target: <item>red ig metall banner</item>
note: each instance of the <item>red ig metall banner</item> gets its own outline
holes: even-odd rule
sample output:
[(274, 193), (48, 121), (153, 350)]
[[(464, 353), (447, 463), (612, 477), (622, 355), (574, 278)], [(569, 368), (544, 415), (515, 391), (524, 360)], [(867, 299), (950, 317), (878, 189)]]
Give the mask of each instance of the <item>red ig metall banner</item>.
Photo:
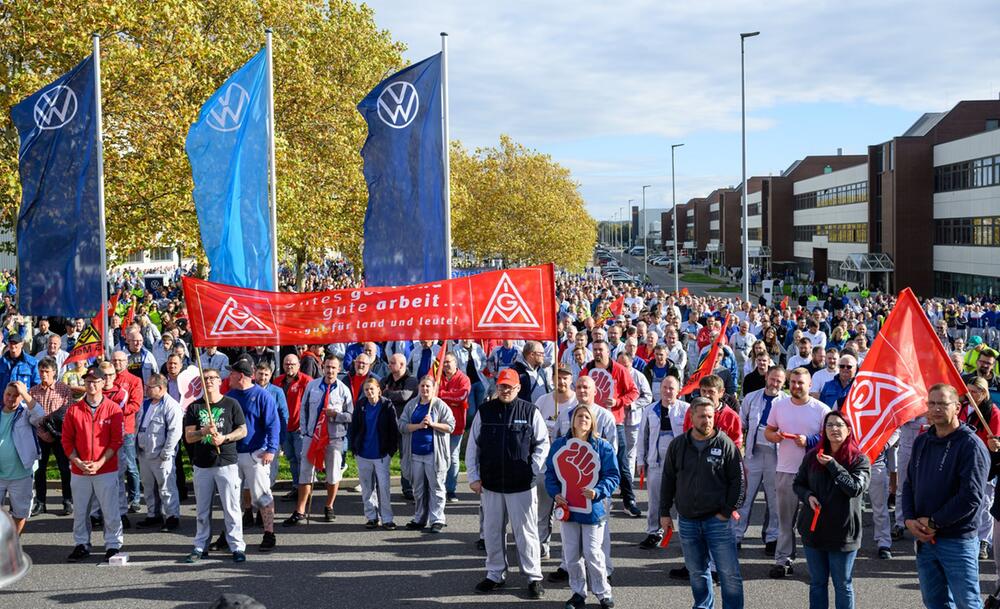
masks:
[(198, 347), (311, 344), (337, 342), (456, 339), (501, 339), (552, 340), (556, 333), (556, 314), (554, 265), (507, 269), (437, 282), (399, 287), (364, 288), (305, 293), (268, 292), (242, 288), (184, 277), (183, 286), (194, 344)]

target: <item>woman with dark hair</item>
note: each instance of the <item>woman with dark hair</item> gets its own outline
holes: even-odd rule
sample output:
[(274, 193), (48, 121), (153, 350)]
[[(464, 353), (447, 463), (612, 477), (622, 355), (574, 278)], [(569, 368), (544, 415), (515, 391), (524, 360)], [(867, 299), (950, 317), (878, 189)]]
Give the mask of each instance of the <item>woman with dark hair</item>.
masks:
[(780, 363), (784, 365), (785, 361), (785, 354), (780, 342), (776, 328), (773, 325), (765, 330), (762, 341), (766, 349), (767, 353), (775, 364)]
[(853, 609), (855, 605), (852, 581), (853, 564), (860, 545), (862, 526), (862, 497), (870, 481), (870, 461), (860, 451), (848, 420), (839, 411), (831, 411), (824, 418), (822, 441), (804, 457), (792, 487), (805, 507), (799, 513), (798, 528), (805, 551), (810, 577), (809, 609), (825, 609), (829, 607), (828, 582), (832, 577), (834, 589), (836, 609)]

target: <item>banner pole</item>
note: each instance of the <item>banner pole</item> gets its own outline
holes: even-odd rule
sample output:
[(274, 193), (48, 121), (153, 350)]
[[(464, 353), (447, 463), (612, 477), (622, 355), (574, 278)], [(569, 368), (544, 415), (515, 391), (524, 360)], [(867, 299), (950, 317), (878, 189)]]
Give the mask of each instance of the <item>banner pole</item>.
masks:
[(447, 32), (440, 32), (442, 49), (441, 72), (442, 102), (442, 156), (444, 172), (443, 197), (444, 210), (445, 244), (446, 279), (452, 279), (452, 274), (450, 200), (450, 144), (449, 103), (447, 77), (448, 73)]
[(92, 36), (95, 103), (97, 175), (99, 219), (101, 294), (101, 302), (100, 313), (102, 313), (101, 342), (103, 346), (105, 359), (110, 359), (111, 343), (108, 330), (110, 329), (109, 317), (112, 312), (107, 306), (109, 296), (108, 289), (107, 257), (106, 246), (106, 223), (104, 183), (102, 107), (100, 67), (100, 34), (95, 32)]
[[(272, 42), (272, 29), (267, 27), (265, 31), (266, 41), (266, 46), (268, 97), (267, 107), (268, 115), (269, 180), (271, 240), (271, 258), (273, 290), (279, 293), (278, 266), (277, 251), (278, 247), (277, 232), (277, 217), (276, 213), (277, 205), (276, 180), (274, 97), (273, 63)], [(280, 345), (274, 344), (275, 371), (280, 370)]]
[(555, 310), (554, 337), (554, 343), (552, 369), (553, 398), (556, 427), (558, 430), (559, 412), (559, 405), (556, 393), (558, 380), (559, 346), (560, 331), (559, 328), (559, 314), (560, 304), (557, 300), (558, 293), (556, 284), (555, 263), (550, 263), (553, 292), (553, 302)]

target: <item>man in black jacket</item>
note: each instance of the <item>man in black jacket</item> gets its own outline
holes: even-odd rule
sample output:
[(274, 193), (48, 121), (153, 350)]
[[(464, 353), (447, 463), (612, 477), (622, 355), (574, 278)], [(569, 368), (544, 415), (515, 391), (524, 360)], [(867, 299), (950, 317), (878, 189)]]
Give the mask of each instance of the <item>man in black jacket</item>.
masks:
[(529, 581), (529, 597), (536, 600), (544, 596), (537, 522), (537, 498), (534, 487), (536, 478), (540, 474), (549, 450), (548, 432), (543, 417), (534, 404), (516, 397), (520, 389), (519, 378), (514, 370), (508, 368), (501, 371), (497, 379), (497, 398), (485, 402), (480, 408), (470, 428), (466, 453), (467, 478), (471, 489), (481, 497), (483, 536), (485, 541), (487, 577), (476, 586), (477, 593), (489, 593), (504, 585), (507, 573), (505, 533), (506, 523), (510, 522), (519, 554), (521, 569)]
[(692, 428), (669, 445), (662, 475), (660, 506), (660, 522), (665, 531), (674, 527), (669, 511), (675, 506), (679, 515), (679, 529), (686, 566), (689, 572), (695, 607), (714, 607), (713, 585), (709, 569), (709, 557), (714, 558), (719, 575), (724, 609), (742, 609), (744, 605), (743, 584), (730, 519), (734, 511), (741, 506), (744, 496), (744, 479), (740, 452), (729, 437), (715, 428), (715, 405), (705, 397), (692, 400), (690, 409)]

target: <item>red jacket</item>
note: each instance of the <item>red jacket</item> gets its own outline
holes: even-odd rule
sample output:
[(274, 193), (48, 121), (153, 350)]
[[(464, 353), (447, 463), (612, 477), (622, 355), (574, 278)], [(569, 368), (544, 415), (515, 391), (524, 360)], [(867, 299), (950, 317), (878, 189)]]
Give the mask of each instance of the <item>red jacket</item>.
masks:
[[(64, 418), (62, 434), (62, 445), (66, 455), (71, 455), (74, 451), (82, 461), (97, 461), (108, 448), (113, 452), (97, 474), (117, 472), (118, 466), (117, 450), (123, 445), (123, 410), (118, 404), (105, 397), (94, 413), (84, 398), (68, 407)], [(75, 464), (71, 463), (71, 472), (78, 475), (85, 475)]]
[(455, 419), (455, 427), (451, 435), (463, 435), (466, 423), (466, 415), (468, 407), (468, 399), (471, 388), (471, 382), (468, 376), (461, 371), (457, 371), (449, 380), (442, 375), (437, 397), (446, 403), (451, 409)]
[[(124, 420), (124, 434), (136, 434), (136, 414), (140, 410), (144, 397), (143, 383), (140, 378), (127, 371), (123, 371), (116, 374), (113, 386), (127, 393), (125, 403), (123, 406)], [(116, 401), (120, 401), (109, 394), (106, 390), (104, 395)]]
[[(625, 414), (634, 400), (638, 398), (639, 392), (628, 369), (616, 362), (612, 361), (610, 371), (614, 386), (614, 392), (615, 406), (609, 409), (614, 416), (617, 425), (623, 425)], [(589, 375), (590, 371), (597, 367), (592, 360), (584, 368), (582, 373)], [(606, 407), (603, 403), (599, 405)]]
[(282, 374), (274, 379), (274, 384), (280, 387), (285, 395), (289, 413), (289, 417), (287, 428), (288, 432), (295, 432), (299, 429), (301, 401), (307, 384), (314, 379), (300, 371), (295, 380), (288, 382), (287, 375)]
[(642, 343), (644, 344), (639, 345), (637, 349), (636, 356), (640, 358), (647, 363), (653, 359), (654, 355), (654, 348), (650, 348), (646, 343)]
[[(724, 405), (716, 411), (714, 422), (715, 427), (726, 434), (733, 441), (737, 447), (742, 447), (743, 439), (742, 423), (739, 414), (731, 408)], [(683, 429), (685, 433), (692, 427), (690, 410), (688, 410), (685, 415)]]

